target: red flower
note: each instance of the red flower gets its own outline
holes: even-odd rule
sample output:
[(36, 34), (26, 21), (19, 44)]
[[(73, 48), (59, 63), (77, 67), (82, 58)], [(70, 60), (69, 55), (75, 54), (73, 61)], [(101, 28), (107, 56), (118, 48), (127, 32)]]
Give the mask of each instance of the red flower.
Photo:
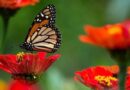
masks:
[(34, 85), (27, 83), (23, 83), (16, 80), (14, 81), (12, 81), (9, 87), (9, 90), (40, 90), (40, 89), (37, 84), (32, 84)]
[(85, 43), (88, 43), (96, 45), (110, 49), (125, 49), (129, 47), (130, 47), (130, 21), (125, 21), (125, 22), (117, 24), (102, 26), (104, 27), (94, 27), (89, 25), (85, 26), (85, 32), (89, 35), (82, 35), (80, 36), (80, 40)]
[(126, 81), (126, 87), (125, 85), (126, 90), (130, 90), (130, 76), (127, 76)]
[[(79, 81), (85, 85), (95, 90), (107, 90), (105, 89), (110, 90), (118, 90), (118, 80), (116, 76), (117, 76), (115, 72), (112, 69), (107, 69), (109, 68), (108, 67), (102, 66), (98, 66), (96, 67), (92, 67), (85, 69), (81, 71), (76, 72), (75, 75), (75, 79)], [(111, 71), (109, 70), (112, 70), (113, 71)], [(113, 74), (112, 72), (114, 72)]]
[(26, 53), (22, 53), (15, 55), (10, 54), (4, 55), (0, 55), (0, 68), (5, 71), (11, 74), (14, 79), (17, 80), (24, 80), (33, 81), (37, 80), (42, 73), (43, 72), (44, 72), (49, 68), (47, 67), (51, 67), (49, 66), (58, 59), (60, 55), (59, 54), (48, 57), (44, 57), (46, 56), (46, 53), (44, 52), (40, 52), (36, 54)]
[(117, 75), (119, 72), (119, 66), (117, 65), (114, 65), (110, 66), (99, 66), (102, 67), (107, 70), (108, 70), (112, 73), (114, 74), (112, 75)]
[(40, 0), (0, 0), (0, 7), (2, 8), (6, 8), (13, 9), (22, 7), (30, 5), (33, 5), (39, 1)]

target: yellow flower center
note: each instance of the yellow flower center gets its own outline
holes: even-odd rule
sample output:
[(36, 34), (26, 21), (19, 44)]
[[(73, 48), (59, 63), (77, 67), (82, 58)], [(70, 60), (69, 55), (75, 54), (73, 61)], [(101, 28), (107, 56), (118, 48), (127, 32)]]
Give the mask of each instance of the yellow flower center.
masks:
[(17, 61), (20, 62), (23, 60), (23, 55), (25, 55), (25, 53), (23, 52), (19, 52), (17, 55)]
[(116, 26), (112, 26), (114, 27), (109, 28), (108, 33), (111, 35), (121, 33), (121, 28)]
[(118, 80), (114, 77), (110, 76), (105, 76), (97, 75), (99, 76), (95, 76), (95, 80), (96, 80), (101, 84), (105, 85), (109, 87), (112, 86), (111, 80), (112, 81), (116, 81)]
[(8, 87), (7, 83), (6, 83), (2, 80), (0, 80), (0, 90), (7, 90), (7, 85)]

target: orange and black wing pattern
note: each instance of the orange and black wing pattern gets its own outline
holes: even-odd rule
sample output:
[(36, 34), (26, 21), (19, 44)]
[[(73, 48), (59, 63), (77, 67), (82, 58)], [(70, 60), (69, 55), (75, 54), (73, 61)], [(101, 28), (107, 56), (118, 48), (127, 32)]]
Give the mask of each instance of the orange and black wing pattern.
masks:
[[(53, 26), (55, 22), (55, 20), (56, 14), (55, 16), (56, 12), (55, 7), (54, 5), (49, 5), (39, 13), (37, 14), (32, 24), (32, 25), (29, 30), (28, 35), (31, 36), (32, 36), (33, 33), (40, 27), (48, 25)], [(28, 37), (28, 36), (27, 35), (27, 37)]]
[(57, 28), (56, 28), (54, 24), (55, 24), (55, 19), (56, 15), (55, 15), (56, 13), (54, 5), (49, 5), (38, 14), (37, 15), (34, 20), (30, 29), (29, 30), (29, 31), (24, 43), (20, 46), (23, 48), (30, 51), (39, 51), (54, 52), (58, 49), (61, 43), (61, 35)]

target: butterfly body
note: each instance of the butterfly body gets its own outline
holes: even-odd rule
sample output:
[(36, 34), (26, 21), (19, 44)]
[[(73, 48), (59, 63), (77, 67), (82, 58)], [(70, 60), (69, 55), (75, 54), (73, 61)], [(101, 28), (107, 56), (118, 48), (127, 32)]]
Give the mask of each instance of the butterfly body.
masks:
[(28, 51), (33, 51), (33, 45), (30, 43), (25, 42), (21, 45), (20, 46), (20, 47), (27, 50)]
[(20, 47), (29, 51), (39, 51), (54, 52), (58, 49), (61, 43), (61, 35), (57, 28), (56, 28), (54, 24), (55, 24), (55, 9), (54, 5), (49, 5), (38, 14), (37, 15), (34, 20), (30, 29), (29, 30), (28, 34), (24, 42)]

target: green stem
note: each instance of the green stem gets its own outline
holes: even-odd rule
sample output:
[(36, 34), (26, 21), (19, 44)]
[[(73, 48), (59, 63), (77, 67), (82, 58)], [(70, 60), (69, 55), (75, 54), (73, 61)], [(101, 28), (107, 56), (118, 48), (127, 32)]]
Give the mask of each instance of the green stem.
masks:
[(125, 62), (120, 62), (118, 63), (120, 70), (119, 77), (118, 75), (119, 81), (119, 90), (125, 90), (125, 86), (126, 74), (127, 67), (127, 63), (124, 61)]
[(2, 16), (3, 22), (3, 32), (1, 44), (0, 50), (1, 48), (0, 52), (1, 51), (0, 53), (4, 53), (5, 51), (5, 40), (7, 32), (9, 21), (10, 18), (15, 15), (18, 9), (12, 9), (14, 10), (5, 8), (0, 8), (0, 15)]
[(5, 41), (8, 28), (9, 20), (10, 17), (7, 15), (6, 16), (6, 12), (5, 11), (5, 15), (2, 16), (3, 22), (3, 33), (2, 37), (3, 35), (2, 39), (2, 43), (1, 47), (2, 49), (2, 53), (4, 53), (5, 49)]
[(5, 39), (8, 27), (9, 21), (9, 17), (7, 16), (8, 17), (4, 16), (3, 17), (3, 42)]
[(110, 51), (112, 58), (116, 60), (119, 66), (120, 70), (119, 75), (118, 73), (119, 85), (119, 90), (125, 90), (125, 85), (126, 75), (127, 69), (129, 58), (130, 53), (129, 50), (123, 49), (125, 50), (121, 49), (117, 49), (115, 50), (110, 50)]

